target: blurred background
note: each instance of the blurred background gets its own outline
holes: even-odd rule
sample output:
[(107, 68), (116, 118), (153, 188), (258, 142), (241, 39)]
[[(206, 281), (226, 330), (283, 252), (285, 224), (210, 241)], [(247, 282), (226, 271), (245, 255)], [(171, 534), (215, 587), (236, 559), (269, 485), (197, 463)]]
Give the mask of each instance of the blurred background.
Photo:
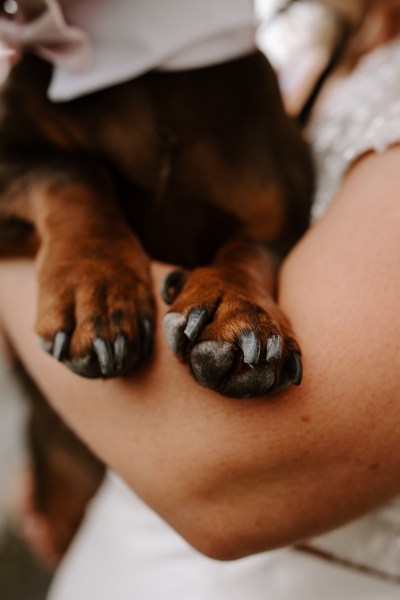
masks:
[(40, 566), (24, 543), (19, 533), (18, 518), (18, 512), (21, 501), (21, 484), (26, 464), (25, 441), (26, 402), (24, 398), (24, 391), (18, 378), (8, 351), (0, 337), (0, 596), (1, 600), (44, 600), (50, 580), (50, 574)]

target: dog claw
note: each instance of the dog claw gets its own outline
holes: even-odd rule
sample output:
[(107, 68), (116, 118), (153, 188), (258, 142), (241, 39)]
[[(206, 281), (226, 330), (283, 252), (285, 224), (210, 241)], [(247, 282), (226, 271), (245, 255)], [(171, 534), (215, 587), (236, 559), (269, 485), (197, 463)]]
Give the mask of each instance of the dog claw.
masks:
[(267, 362), (272, 361), (280, 362), (282, 355), (282, 350), (283, 344), (281, 336), (277, 335), (273, 335), (268, 339), (267, 344), (267, 349), (266, 358)]
[(104, 340), (100, 338), (96, 338), (94, 342), (93, 341), (93, 346), (97, 356), (102, 375), (105, 377), (108, 377), (112, 375), (114, 371), (113, 358), (111, 346), (109, 342)]
[(168, 344), (171, 350), (176, 354), (180, 354), (181, 349), (182, 345), (182, 335), (185, 329), (187, 321), (185, 317), (181, 313), (173, 312), (165, 315), (163, 322), (163, 328), (165, 337)]
[(188, 318), (187, 325), (184, 331), (184, 333), (190, 342), (193, 342), (204, 326), (208, 319), (208, 314), (206, 309), (202, 308), (196, 308), (191, 311)]
[(127, 338), (125, 334), (119, 334), (116, 339), (114, 343), (114, 367), (116, 372), (119, 373), (123, 372), (125, 367), (128, 356), (129, 349), (128, 342)]
[(286, 367), (288, 377), (290, 382), (297, 386), (301, 384), (303, 371), (301, 357), (299, 353), (293, 350), (287, 360)]
[(162, 287), (161, 292), (162, 297), (166, 304), (171, 305), (179, 294), (185, 282), (187, 274), (185, 270), (181, 269), (177, 269), (169, 273), (164, 282)]
[(251, 367), (255, 367), (259, 361), (261, 349), (261, 345), (260, 341), (253, 331), (247, 331), (239, 338), (238, 345), (242, 349), (243, 355), (244, 363)]
[(143, 348), (142, 349), (142, 353), (143, 357), (147, 357), (151, 353), (153, 341), (153, 325), (149, 318), (143, 318), (140, 324), (142, 344)]
[(58, 361), (62, 362), (67, 353), (69, 344), (69, 335), (64, 332), (58, 332), (54, 339), (54, 343), (52, 353), (53, 357)]

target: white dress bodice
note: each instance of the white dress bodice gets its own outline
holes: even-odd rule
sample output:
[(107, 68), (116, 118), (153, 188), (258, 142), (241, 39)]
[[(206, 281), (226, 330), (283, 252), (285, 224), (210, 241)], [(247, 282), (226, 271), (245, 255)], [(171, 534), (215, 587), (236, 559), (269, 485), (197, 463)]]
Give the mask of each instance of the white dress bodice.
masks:
[[(313, 116), (308, 132), (314, 152), (317, 175), (316, 193), (312, 211), (314, 222), (324, 214), (339, 188), (343, 177), (354, 161), (370, 151), (381, 153), (400, 141), (400, 39), (397, 38), (375, 50), (361, 60), (351, 75), (332, 91)], [(400, 585), (400, 497), (381, 508), (347, 526), (312, 541), (310, 546), (330, 556), (378, 577), (391, 578)]]

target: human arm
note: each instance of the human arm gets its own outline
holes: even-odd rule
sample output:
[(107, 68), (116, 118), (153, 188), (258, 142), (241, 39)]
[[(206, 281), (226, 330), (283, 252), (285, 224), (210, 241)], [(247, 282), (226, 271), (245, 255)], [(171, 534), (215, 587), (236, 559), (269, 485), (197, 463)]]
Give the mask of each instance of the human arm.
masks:
[[(3, 263), (0, 269), (0, 312), (2, 324), (15, 348), (54, 407), (104, 461), (122, 475), (141, 497), (198, 549), (216, 558), (231, 558), (292, 543), (336, 526), (368, 511), (399, 491), (400, 445), (399, 424), (400, 318), (397, 307), (400, 296), (398, 269), (400, 254), (400, 203), (397, 189), (400, 149), (394, 148), (383, 155), (367, 155), (348, 174), (340, 192), (326, 216), (306, 235), (285, 263), (281, 273), (280, 304), (290, 318), (303, 352), (305, 380), (299, 389), (293, 387), (276, 397), (254, 400), (230, 400), (198, 386), (166, 348), (159, 327), (155, 355), (148, 367), (128, 378), (105, 381), (87, 381), (73, 375), (43, 354), (37, 347), (32, 331), (35, 289), (33, 268), (27, 263)], [(168, 269), (160, 266), (154, 268), (158, 287)]]

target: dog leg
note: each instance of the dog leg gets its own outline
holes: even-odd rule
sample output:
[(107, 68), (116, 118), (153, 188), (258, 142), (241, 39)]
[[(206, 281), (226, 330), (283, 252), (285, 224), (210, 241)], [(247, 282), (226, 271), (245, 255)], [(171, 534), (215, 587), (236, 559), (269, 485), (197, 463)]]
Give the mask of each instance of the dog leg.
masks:
[(282, 390), (291, 383), (299, 384), (302, 376), (302, 367), (299, 347), (293, 335), (288, 321), (273, 300), (274, 282), (273, 262), (271, 256), (263, 246), (255, 242), (237, 240), (226, 245), (218, 254), (212, 266), (195, 269), (185, 278), (184, 274), (175, 272), (167, 278), (163, 296), (173, 304), (164, 321), (164, 330), (169, 346), (179, 358), (190, 365), (193, 375), (200, 384), (230, 397), (252, 397)]
[(0, 203), (0, 216), (3, 220), (17, 218), (33, 224), (41, 242), (37, 257), (39, 291), (36, 330), (43, 348), (78, 374), (88, 377), (110, 377), (126, 372), (151, 350), (154, 305), (151, 290), (149, 261), (136, 237), (132, 234), (119, 210), (111, 185), (102, 172), (83, 160), (56, 160), (52, 157), (48, 161), (34, 164), (18, 165), (13, 169), (8, 168), (9, 185), (1, 190)]

